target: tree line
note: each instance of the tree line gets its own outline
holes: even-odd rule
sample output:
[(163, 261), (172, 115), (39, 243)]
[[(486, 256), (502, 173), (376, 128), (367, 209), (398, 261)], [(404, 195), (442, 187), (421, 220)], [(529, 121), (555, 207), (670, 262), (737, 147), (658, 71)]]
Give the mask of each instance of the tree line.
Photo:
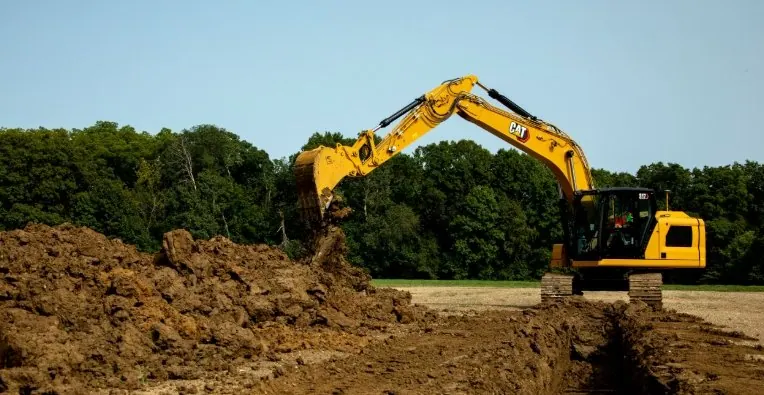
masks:
[[(66, 222), (86, 226), (150, 252), (160, 249), (162, 233), (184, 227), (199, 239), (222, 235), (238, 243), (266, 243), (279, 246), (296, 258), (305, 252), (306, 231), (297, 217), (297, 196), (292, 167), (296, 152), (287, 158), (275, 158), (229, 131), (214, 125), (199, 125), (176, 132), (165, 128), (153, 135), (103, 120), (83, 129), (0, 129), (0, 231), (21, 228), (31, 222), (54, 225)], [(556, 183), (550, 171), (538, 161), (513, 149), (502, 149), (494, 154), (470, 140), (436, 142), (398, 155), (366, 177), (342, 181), (338, 191), (354, 212), (342, 225), (347, 237), (349, 260), (379, 278), (498, 279), (539, 279), (548, 265), (552, 244), (561, 240)], [(751, 161), (724, 166), (688, 169), (674, 163), (655, 163), (643, 166), (634, 174), (593, 169), (596, 186), (641, 186), (671, 191), (670, 207), (705, 218), (707, 226), (708, 269), (687, 281), (710, 283), (763, 284), (764, 276), (764, 165)], [(338, 133), (328, 132), (312, 134), (300, 150), (354, 141)]]

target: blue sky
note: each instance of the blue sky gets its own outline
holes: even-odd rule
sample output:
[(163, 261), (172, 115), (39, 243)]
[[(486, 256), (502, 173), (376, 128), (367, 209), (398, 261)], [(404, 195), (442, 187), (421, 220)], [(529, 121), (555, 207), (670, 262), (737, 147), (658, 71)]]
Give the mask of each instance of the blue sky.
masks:
[[(278, 158), (296, 152), (312, 132), (330, 130), (354, 136), (446, 79), (472, 73), (533, 113), (565, 130), (583, 146), (592, 167), (635, 172), (640, 165), (663, 160), (693, 167), (764, 159), (764, 23), (764, 2), (760, 1), (549, 1), (524, 2), (504, 0), (459, 1), (287, 2), (168, 0), (158, 1), (30, 0), (0, 2), (0, 127), (82, 128), (104, 119), (156, 134), (163, 126), (176, 130), (207, 122), (224, 127)], [(494, 152), (507, 144), (460, 118), (453, 118), (421, 139), (418, 144), (469, 138)]]

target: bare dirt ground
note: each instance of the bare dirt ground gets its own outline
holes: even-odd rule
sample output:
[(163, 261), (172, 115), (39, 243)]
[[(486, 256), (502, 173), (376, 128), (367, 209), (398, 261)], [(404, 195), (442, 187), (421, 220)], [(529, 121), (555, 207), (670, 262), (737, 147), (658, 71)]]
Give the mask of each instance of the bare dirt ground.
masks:
[(548, 305), (538, 305), (517, 311), (485, 310), (480, 313), (451, 314), (403, 336), (369, 346), (362, 353), (326, 364), (319, 364), (291, 369), (284, 376), (266, 382), (258, 389), (263, 393), (406, 394), (487, 394), (502, 393), (525, 394), (584, 394), (607, 393), (670, 394), (722, 393), (731, 394), (764, 394), (764, 347), (753, 347), (740, 343), (748, 338), (743, 333), (724, 331), (694, 316), (664, 310), (655, 312), (643, 304), (593, 302), (577, 298), (566, 302)]
[[(743, 332), (757, 339), (758, 343), (764, 344), (764, 292), (723, 292), (701, 291), (663, 291), (664, 308), (697, 316), (716, 325)], [(395, 289), (411, 292), (413, 302), (443, 311), (485, 310), (490, 309), (517, 310), (529, 307), (540, 303), (539, 288), (499, 288), (477, 287), (399, 287)], [(602, 301), (610, 303), (620, 300), (629, 301), (626, 292), (586, 292), (584, 298), (588, 300)]]
[[(764, 394), (764, 346), (751, 346), (746, 334), (714, 326), (697, 316), (671, 311), (671, 305), (699, 305), (689, 297), (671, 297), (664, 310), (653, 311), (643, 304), (574, 298), (560, 303), (538, 305), (536, 290), (442, 289), (406, 291), (371, 287), (369, 276), (345, 262), (344, 238), (339, 228), (330, 227), (317, 236), (312, 257), (292, 262), (278, 249), (262, 245), (243, 246), (221, 237), (195, 241), (187, 231), (167, 232), (161, 253), (149, 255), (85, 228), (31, 225), (25, 229), (0, 233), (0, 393), (21, 394), (261, 394), (566, 394), (597, 393), (682, 394), (699, 393)], [(712, 304), (729, 295), (742, 303), (715, 305), (718, 319), (754, 318), (761, 313), (761, 301), (733, 294), (703, 298), (699, 300)], [(753, 306), (736, 318), (733, 311), (742, 306)], [(600, 294), (605, 299), (623, 296)]]

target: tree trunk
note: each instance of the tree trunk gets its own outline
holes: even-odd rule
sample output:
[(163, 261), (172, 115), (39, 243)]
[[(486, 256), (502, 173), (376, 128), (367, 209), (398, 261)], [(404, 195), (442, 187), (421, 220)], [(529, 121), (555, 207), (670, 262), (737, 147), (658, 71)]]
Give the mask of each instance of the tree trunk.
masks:
[(221, 209), (221, 214), (223, 222), (224, 222), (224, 226), (227, 236), (227, 237), (230, 241), (231, 237), (230, 234), (229, 229), (226, 218), (223, 211)]
[(367, 205), (369, 194), (369, 183), (367, 178), (364, 183), (364, 201), (363, 205), (364, 217), (365, 221), (368, 221)]
[(193, 171), (193, 164), (192, 157), (186, 142), (186, 137), (180, 134), (169, 152), (172, 163), (176, 164), (182, 168), (182, 171), (192, 184), (194, 191), (197, 191), (197, 187)]
[(282, 247), (286, 246), (289, 240), (288, 239), (285, 229), (285, 221), (284, 217), (283, 212), (282, 210), (279, 210), (280, 222), (280, 226), (278, 230), (276, 231), (280, 230), (281, 232), (282, 238), (281, 247)]
[(185, 139), (182, 135), (180, 138), (181, 146), (181, 154), (183, 155), (184, 163), (184, 167), (192, 183), (194, 190), (197, 191), (197, 187), (195, 182), (195, 178), (193, 172), (193, 164), (191, 156), (189, 151), (185, 143)]

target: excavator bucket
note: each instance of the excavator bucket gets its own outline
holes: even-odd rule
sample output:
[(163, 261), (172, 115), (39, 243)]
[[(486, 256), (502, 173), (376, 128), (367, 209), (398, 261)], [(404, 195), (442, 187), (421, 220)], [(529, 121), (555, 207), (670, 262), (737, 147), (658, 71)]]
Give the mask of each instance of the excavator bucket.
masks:
[(319, 192), (317, 181), (317, 172), (316, 159), (319, 155), (320, 149), (301, 152), (296, 159), (294, 169), (296, 181), (298, 197), (298, 208), (301, 219), (310, 223), (319, 223), (323, 217), (326, 209), (331, 201), (331, 191)]
[(315, 149), (301, 152), (295, 160), (294, 172), (296, 179), (298, 198), (298, 208), (301, 219), (311, 224), (320, 224), (326, 215), (326, 211), (334, 198), (333, 189), (342, 179), (353, 171), (354, 167), (353, 163), (345, 156), (340, 154), (341, 148), (330, 148), (321, 146)]

